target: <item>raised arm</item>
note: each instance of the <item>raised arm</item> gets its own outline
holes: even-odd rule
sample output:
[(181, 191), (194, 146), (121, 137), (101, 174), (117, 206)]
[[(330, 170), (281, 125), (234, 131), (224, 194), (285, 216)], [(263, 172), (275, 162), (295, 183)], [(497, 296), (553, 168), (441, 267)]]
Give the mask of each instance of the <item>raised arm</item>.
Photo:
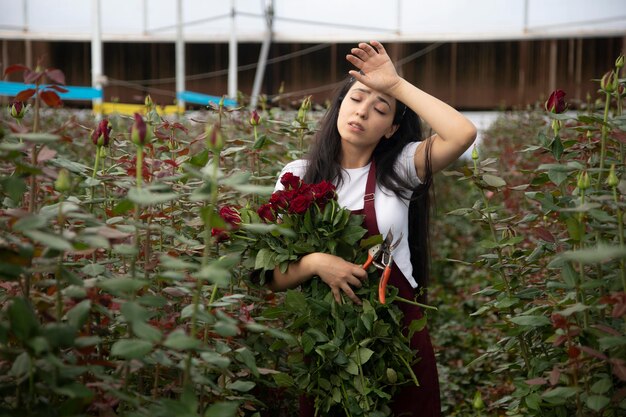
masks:
[[(382, 44), (371, 40), (370, 44), (360, 43), (357, 48), (353, 48), (347, 58), (360, 72), (351, 69), (350, 74), (364, 84), (373, 89), (389, 95), (405, 104), (414, 111), (432, 128), (435, 133), (431, 138), (431, 167), (433, 173), (438, 172), (460, 157), (476, 139), (476, 128), (469, 120), (451, 106), (419, 89), (398, 75), (391, 60)], [(415, 156), (415, 165), (419, 177), (424, 179), (425, 171), (425, 146), (419, 146)]]

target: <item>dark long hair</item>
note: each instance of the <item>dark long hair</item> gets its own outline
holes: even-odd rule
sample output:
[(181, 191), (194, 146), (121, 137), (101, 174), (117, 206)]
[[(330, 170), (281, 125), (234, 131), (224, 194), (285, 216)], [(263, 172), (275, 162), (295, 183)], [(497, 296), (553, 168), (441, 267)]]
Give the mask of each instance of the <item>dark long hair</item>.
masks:
[[(410, 199), (409, 210), (409, 243), (413, 268), (413, 275), (420, 287), (426, 288), (428, 282), (429, 262), (429, 232), (430, 188), (432, 181), (430, 154), (431, 143), (428, 139), (424, 145), (426, 158), (424, 178), (419, 186), (413, 187), (397, 174), (393, 168), (398, 155), (405, 146), (411, 142), (422, 141), (421, 123), (417, 114), (400, 101), (396, 101), (396, 107), (393, 124), (399, 126), (391, 138), (380, 141), (374, 150), (372, 157), (376, 162), (376, 174), (378, 183), (401, 198)], [(337, 126), (339, 111), (342, 101), (356, 80), (351, 76), (336, 92), (329, 108), (320, 123), (320, 128), (316, 134), (306, 159), (309, 163), (304, 178), (304, 182), (315, 183), (325, 180), (339, 185), (342, 180), (341, 171), (341, 139)]]

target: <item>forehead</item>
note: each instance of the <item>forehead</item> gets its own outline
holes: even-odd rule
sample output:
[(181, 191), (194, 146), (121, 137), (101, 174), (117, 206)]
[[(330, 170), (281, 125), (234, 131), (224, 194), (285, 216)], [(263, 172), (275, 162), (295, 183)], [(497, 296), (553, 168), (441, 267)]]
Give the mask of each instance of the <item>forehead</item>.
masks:
[(348, 92), (349, 93), (358, 91), (358, 92), (370, 95), (376, 98), (381, 99), (389, 104), (395, 103), (395, 99), (393, 97), (370, 88), (358, 81), (355, 81)]

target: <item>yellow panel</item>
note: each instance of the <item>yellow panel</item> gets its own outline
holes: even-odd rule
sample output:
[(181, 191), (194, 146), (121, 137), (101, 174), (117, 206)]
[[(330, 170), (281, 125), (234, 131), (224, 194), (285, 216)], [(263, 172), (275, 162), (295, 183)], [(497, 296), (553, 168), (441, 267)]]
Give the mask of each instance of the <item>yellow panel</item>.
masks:
[[(94, 113), (108, 115), (113, 113), (132, 116), (134, 113), (145, 114), (145, 106), (142, 104), (131, 104), (119, 103), (105, 102), (100, 105), (95, 105), (93, 108)], [(156, 106), (157, 113), (160, 115), (170, 115), (179, 113), (179, 108), (175, 105), (169, 105), (165, 106)]]

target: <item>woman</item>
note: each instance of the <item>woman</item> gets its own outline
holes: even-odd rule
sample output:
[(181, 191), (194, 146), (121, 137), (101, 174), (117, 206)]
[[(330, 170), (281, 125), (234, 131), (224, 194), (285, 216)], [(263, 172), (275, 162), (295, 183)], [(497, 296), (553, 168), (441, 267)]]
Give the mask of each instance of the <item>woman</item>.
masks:
[[(358, 69), (349, 71), (351, 77), (343, 87), (327, 112), (307, 159), (288, 163), (279, 176), (289, 172), (312, 184), (326, 179), (336, 184), (339, 204), (353, 211), (364, 214), (369, 233), (386, 235), (389, 230), (402, 239), (392, 252), (394, 261), (389, 284), (397, 287), (403, 297), (413, 299), (416, 291), (425, 288), (427, 273), (428, 188), (433, 175), (460, 157), (476, 138), (476, 129), (472, 123), (450, 106), (422, 91), (399, 76), (383, 45), (375, 40), (352, 49), (346, 59)], [(270, 286), (275, 291), (293, 288), (318, 275), (331, 289), (336, 301), (341, 302), (341, 291), (354, 302), (361, 304), (351, 287), (360, 287), (367, 274), (361, 266), (326, 253), (310, 253), (291, 265), (284, 274), (275, 269)], [(413, 367), (421, 387), (407, 387), (396, 396), (392, 408), (395, 416), (440, 416), (439, 388), (434, 354), (427, 329), (413, 335), (411, 347), (418, 350), (421, 360)], [(423, 316), (419, 307), (403, 303), (399, 306), (404, 313), (405, 325)], [(421, 142), (419, 117), (429, 124), (435, 134)], [(312, 415), (312, 406), (304, 401), (301, 405), (301, 415)], [(276, 188), (283, 186), (278, 182)]]

